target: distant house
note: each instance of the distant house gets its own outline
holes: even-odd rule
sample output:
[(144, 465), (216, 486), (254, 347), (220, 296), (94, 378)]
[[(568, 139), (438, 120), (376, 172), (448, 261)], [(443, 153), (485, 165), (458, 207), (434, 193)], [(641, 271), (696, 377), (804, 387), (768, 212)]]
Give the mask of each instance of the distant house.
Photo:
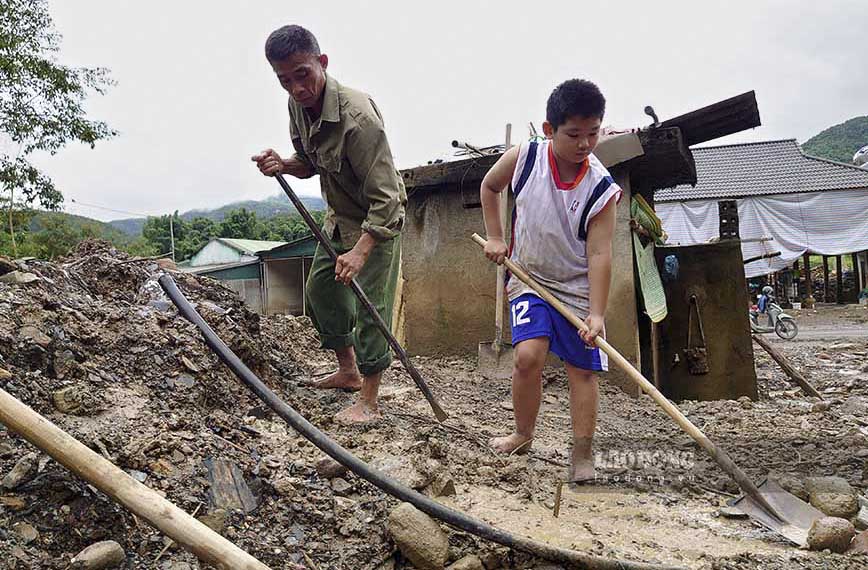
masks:
[(304, 314), (304, 283), (309, 272), (316, 243), (312, 235), (290, 242), (253, 240), (226, 238), (214, 238), (187, 261), (179, 264), (181, 270), (218, 279), (239, 295), (252, 310), (265, 314), (285, 313), (299, 315)]
[(304, 304), (305, 298), (304, 285), (310, 270), (317, 243), (315, 236), (311, 235), (279, 246), (260, 254), (263, 286), (262, 309), (263, 314), (276, 314), (283, 313), (297, 315), (305, 314)]
[(215, 266), (248, 262), (258, 260), (257, 254), (285, 244), (287, 242), (277, 241), (253, 240), (229, 238), (213, 238), (200, 251), (193, 255), (185, 266), (195, 268), (199, 271)]
[[(803, 153), (794, 139), (691, 149), (696, 163), (697, 185), (684, 184), (654, 192), (655, 207), (672, 244), (688, 245), (704, 243), (719, 235), (719, 200), (736, 200), (743, 259), (748, 259), (780, 251), (780, 256), (753, 261), (744, 266), (747, 278), (771, 274), (808, 259), (807, 254), (839, 257), (850, 253), (859, 272), (855, 277), (860, 288), (866, 286), (866, 251), (868, 247), (868, 171), (855, 166), (810, 156)], [(824, 259), (826, 287), (828, 289), (828, 262)]]

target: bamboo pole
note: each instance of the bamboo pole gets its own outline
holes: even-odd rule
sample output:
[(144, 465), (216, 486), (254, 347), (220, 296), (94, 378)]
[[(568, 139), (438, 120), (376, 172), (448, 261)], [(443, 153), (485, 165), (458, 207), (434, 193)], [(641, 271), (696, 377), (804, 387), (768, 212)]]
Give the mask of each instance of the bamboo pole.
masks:
[(150, 488), (138, 482), (121, 469), (90, 449), (2, 389), (0, 389), (0, 421), (11, 431), (16, 433), (47, 454), (76, 475), (91, 484), (136, 515), (152, 525), (203, 561), (213, 565), (219, 570), (270, 570), (267, 566), (233, 544)]

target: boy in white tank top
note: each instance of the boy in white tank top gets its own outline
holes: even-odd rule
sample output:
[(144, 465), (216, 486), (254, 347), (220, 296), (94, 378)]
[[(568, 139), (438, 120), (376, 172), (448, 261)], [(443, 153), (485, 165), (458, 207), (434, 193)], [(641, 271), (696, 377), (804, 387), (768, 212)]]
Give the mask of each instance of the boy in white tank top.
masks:
[[(592, 152), (597, 144), (606, 101), (594, 83), (575, 79), (560, 84), (549, 96), (543, 128), (547, 141), (523, 143), (508, 150), (489, 171), (481, 184), (481, 200), (488, 241), (484, 254), (501, 265), (507, 255), (583, 319), (591, 331), (581, 334), (558, 312), (515, 277), (510, 278), (506, 287), (510, 301), (514, 360), (512, 391), (516, 428), (513, 434), (492, 439), (491, 446), (503, 453), (524, 453), (530, 449), (542, 393), (542, 371), (549, 349), (564, 361), (569, 382), (573, 437), (569, 481), (578, 482), (594, 479), (592, 444), (598, 405), (598, 388), (594, 371), (607, 370), (607, 356), (591, 344), (604, 329), (604, 315), (609, 293), (615, 209), (622, 191)], [(510, 186), (515, 198), (510, 246), (506, 245), (498, 213), (501, 191)]]

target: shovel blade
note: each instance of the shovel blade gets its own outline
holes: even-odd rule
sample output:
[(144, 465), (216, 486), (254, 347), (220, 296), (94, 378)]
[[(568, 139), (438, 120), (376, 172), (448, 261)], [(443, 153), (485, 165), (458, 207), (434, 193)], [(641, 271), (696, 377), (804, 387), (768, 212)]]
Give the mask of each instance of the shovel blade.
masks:
[(786, 520), (780, 521), (765, 510), (748, 496), (744, 495), (730, 501), (730, 505), (739, 509), (755, 521), (799, 546), (805, 546), (807, 542), (807, 536), (811, 527), (816, 520), (825, 516), (821, 511), (780, 487), (775, 481), (767, 479), (756, 487), (769, 504)]
[(513, 350), (511, 346), (500, 343), (493, 342), (479, 343), (478, 356), (478, 369), (484, 378), (491, 379), (506, 379), (511, 378), (513, 366)]

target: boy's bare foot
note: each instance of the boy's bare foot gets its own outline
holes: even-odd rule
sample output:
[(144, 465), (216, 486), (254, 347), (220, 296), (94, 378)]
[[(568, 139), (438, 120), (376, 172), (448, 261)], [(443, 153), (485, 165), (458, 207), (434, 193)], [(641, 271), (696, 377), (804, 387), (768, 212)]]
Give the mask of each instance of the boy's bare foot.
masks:
[(533, 438), (514, 433), (508, 436), (492, 438), (489, 443), (492, 448), (501, 453), (512, 455), (513, 454), (525, 454), (531, 450)]
[(361, 424), (373, 422), (382, 419), (382, 417), (377, 406), (372, 406), (364, 402), (359, 401), (335, 415), (335, 421), (344, 424)]
[(339, 389), (353, 391), (357, 391), (361, 389), (362, 385), (362, 376), (356, 371), (347, 372), (343, 371), (339, 371), (321, 380), (310, 382), (308, 385), (314, 388), (323, 389)]
[(595, 471), (591, 440), (588, 438), (574, 442), (571, 453), (571, 464), (568, 475), (568, 480), (572, 483), (580, 483), (595, 480)]

